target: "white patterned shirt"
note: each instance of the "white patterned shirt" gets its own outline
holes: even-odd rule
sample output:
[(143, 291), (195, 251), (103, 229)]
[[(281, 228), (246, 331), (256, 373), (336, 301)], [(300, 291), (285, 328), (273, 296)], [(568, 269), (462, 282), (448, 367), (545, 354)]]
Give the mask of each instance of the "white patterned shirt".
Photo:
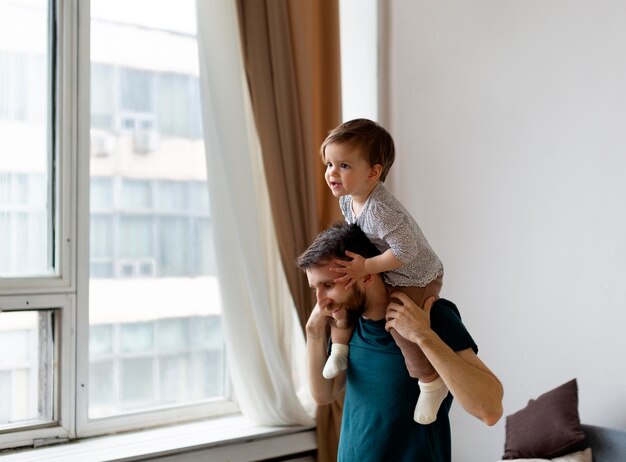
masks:
[(356, 223), (360, 227), (382, 254), (390, 247), (395, 257), (403, 263), (403, 267), (383, 273), (384, 280), (387, 284), (393, 286), (407, 286), (424, 287), (438, 277), (443, 275), (443, 266), (440, 260), (430, 246), (415, 220), (399, 201), (380, 182), (370, 194), (359, 216), (355, 218), (352, 207), (352, 197), (348, 195), (341, 196), (339, 201), (341, 210), (346, 220), (350, 224)]

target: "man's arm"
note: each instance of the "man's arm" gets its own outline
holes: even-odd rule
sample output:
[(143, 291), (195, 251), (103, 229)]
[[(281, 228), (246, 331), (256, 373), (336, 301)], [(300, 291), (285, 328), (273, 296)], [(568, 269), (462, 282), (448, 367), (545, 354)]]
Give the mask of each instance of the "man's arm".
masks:
[(323, 314), (319, 304), (314, 308), (306, 325), (306, 348), (308, 377), (312, 396), (318, 405), (324, 405), (334, 402), (339, 396), (345, 385), (346, 375), (345, 371), (340, 372), (335, 378), (329, 380), (324, 378), (322, 374), (323, 368), (328, 357), (327, 353), (328, 341), (328, 328), (329, 318)]
[(387, 310), (386, 325), (387, 330), (394, 328), (405, 338), (417, 344), (422, 350), (445, 383), (455, 398), (466, 411), (489, 425), (493, 425), (501, 418), (503, 411), (502, 405), (503, 389), (502, 384), (483, 362), (478, 357), (471, 348), (457, 352), (453, 351), (430, 327), (430, 311), (434, 302), (434, 298), (430, 298), (422, 309), (403, 293), (393, 293), (391, 302)]

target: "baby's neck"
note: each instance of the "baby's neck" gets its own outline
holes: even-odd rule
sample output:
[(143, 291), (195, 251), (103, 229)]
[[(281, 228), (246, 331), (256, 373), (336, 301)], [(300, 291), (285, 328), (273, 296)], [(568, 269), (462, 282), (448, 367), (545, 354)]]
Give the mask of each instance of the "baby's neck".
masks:
[(378, 186), (379, 182), (376, 182), (363, 192), (359, 194), (355, 194), (351, 195), (352, 201), (352, 211), (355, 216), (359, 216), (373, 190)]

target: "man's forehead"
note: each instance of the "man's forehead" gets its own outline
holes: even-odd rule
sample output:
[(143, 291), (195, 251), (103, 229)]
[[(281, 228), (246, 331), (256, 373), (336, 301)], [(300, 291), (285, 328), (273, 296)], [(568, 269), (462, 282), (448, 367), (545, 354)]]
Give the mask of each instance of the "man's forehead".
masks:
[(326, 273), (331, 273), (329, 269), (333, 263), (330, 261), (324, 261), (312, 266), (306, 270), (307, 277), (311, 280), (311, 278), (316, 278), (321, 276)]

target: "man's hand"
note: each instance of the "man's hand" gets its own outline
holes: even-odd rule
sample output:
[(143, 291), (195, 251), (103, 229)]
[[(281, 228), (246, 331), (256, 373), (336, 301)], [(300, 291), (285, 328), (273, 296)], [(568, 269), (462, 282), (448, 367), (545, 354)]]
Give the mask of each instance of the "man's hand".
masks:
[(401, 292), (395, 292), (390, 295), (391, 301), (387, 308), (386, 317), (386, 323), (385, 327), (388, 332), (393, 327), (402, 337), (417, 344), (425, 332), (430, 331), (430, 311), (436, 299), (434, 296), (426, 300), (423, 309), (415, 303), (405, 294)]
[(343, 276), (336, 278), (333, 282), (346, 283), (345, 289), (348, 289), (360, 279), (364, 277), (368, 274), (365, 269), (365, 258), (355, 253), (346, 250), (345, 255), (352, 259), (350, 260), (333, 259), (333, 263), (340, 266), (330, 268), (331, 271), (344, 274)]

